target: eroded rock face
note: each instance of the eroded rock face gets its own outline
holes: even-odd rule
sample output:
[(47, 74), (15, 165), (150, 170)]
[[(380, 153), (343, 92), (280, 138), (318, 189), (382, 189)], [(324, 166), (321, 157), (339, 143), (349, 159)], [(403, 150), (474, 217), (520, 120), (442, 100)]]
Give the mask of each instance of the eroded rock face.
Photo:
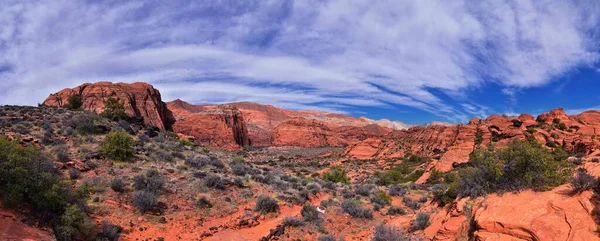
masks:
[(517, 117), (492, 115), (484, 120), (474, 118), (468, 124), (450, 125), (434, 125), (414, 127), (406, 130), (395, 131), (381, 138), (369, 139), (350, 145), (345, 152), (347, 156), (362, 159), (398, 157), (409, 152), (426, 156), (433, 157), (441, 153), (441, 159), (435, 164), (436, 169), (446, 171), (452, 169), (452, 164), (466, 162), (470, 153), (479, 145), (484, 146), (490, 143), (501, 148), (514, 139), (534, 138), (539, 142), (548, 146), (562, 146), (566, 151), (591, 155), (600, 147), (600, 142), (596, 136), (596, 132), (600, 127), (600, 111), (589, 111), (576, 115), (568, 115), (560, 108), (542, 114), (535, 119), (531, 115), (523, 114)]
[(570, 190), (566, 185), (549, 192), (541, 192), (525, 191), (517, 194), (511, 193), (504, 194), (503, 196), (491, 195), (477, 211), (474, 216), (475, 228), (474, 236), (476, 240), (572, 240), (597, 240), (598, 236), (594, 233), (596, 225), (590, 214), (593, 208), (590, 199), (593, 194), (589, 191), (581, 195), (573, 196), (564, 195)]
[(104, 103), (109, 98), (114, 98), (122, 102), (129, 116), (136, 116), (143, 117), (144, 121), (147, 125), (152, 125), (164, 130), (169, 129), (173, 118), (165, 103), (163, 102), (159, 91), (149, 84), (138, 82), (129, 84), (125, 83), (97, 82), (95, 83), (86, 83), (76, 87), (64, 89), (54, 94), (52, 94), (42, 103), (47, 106), (57, 106), (61, 107), (67, 104), (67, 99), (73, 95), (81, 95), (83, 102), (82, 109), (90, 110), (100, 114), (104, 109)]
[(250, 146), (251, 142), (243, 115), (238, 109), (230, 105), (203, 105), (205, 106), (192, 105), (180, 100), (176, 100), (171, 102), (167, 103), (168, 109), (172, 111), (175, 118), (175, 122), (172, 126), (173, 131), (192, 137), (196, 142), (213, 147), (229, 149), (238, 149), (242, 146)]
[(372, 137), (381, 137), (395, 129), (406, 129), (408, 125), (398, 122), (394, 122), (387, 120), (381, 120), (377, 121), (362, 117), (356, 118), (340, 114), (317, 111), (295, 111), (282, 109), (269, 105), (264, 105), (248, 102), (240, 102), (231, 104), (241, 111), (248, 125), (248, 130), (253, 146), (297, 146), (308, 147), (331, 146), (345, 146)]
[[(597, 240), (599, 236), (595, 233), (596, 225), (592, 217), (594, 206), (590, 201), (593, 194), (590, 190), (579, 195), (573, 196), (567, 195), (569, 188), (567, 184), (546, 192), (523, 191), (518, 193), (507, 193), (502, 195), (492, 194), (485, 198), (479, 198), (475, 200), (461, 199), (457, 203), (447, 210), (443, 210), (433, 215), (431, 220), (431, 224), (425, 231), (425, 235), (432, 240), (467, 240), (470, 236), (472, 240), (523, 240), (531, 241), (554, 240), (565, 240), (569, 241), (582, 240)], [(472, 208), (469, 212), (464, 211), (465, 202)]]

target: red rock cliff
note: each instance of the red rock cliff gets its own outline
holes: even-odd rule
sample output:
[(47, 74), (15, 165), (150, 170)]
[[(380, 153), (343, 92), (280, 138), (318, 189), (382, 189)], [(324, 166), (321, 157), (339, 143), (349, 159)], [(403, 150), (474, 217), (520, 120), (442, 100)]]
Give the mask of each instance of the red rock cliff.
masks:
[(253, 146), (299, 146), (308, 147), (331, 146), (345, 146), (370, 137), (380, 137), (394, 130), (390, 127), (401, 128), (407, 127), (402, 123), (385, 120), (381, 121), (376, 121), (365, 118), (357, 118), (341, 114), (318, 111), (295, 111), (278, 108), (270, 105), (264, 105), (248, 102), (230, 103), (239, 109), (243, 114), (245, 119), (248, 124), (248, 132)]
[(51, 94), (42, 104), (49, 106), (57, 106), (62, 107), (67, 103), (67, 99), (73, 95), (81, 95), (83, 102), (82, 108), (100, 113), (104, 110), (104, 102), (109, 98), (113, 98), (117, 99), (123, 103), (127, 113), (131, 116), (136, 116), (143, 117), (145, 123), (163, 129), (169, 129), (172, 120), (172, 116), (166, 105), (161, 98), (160, 92), (150, 84), (138, 82), (129, 84), (125, 83), (97, 82), (95, 83), (86, 83), (76, 87), (64, 89), (55, 94)]
[(168, 108), (174, 113), (175, 121), (172, 127), (175, 132), (191, 136), (199, 143), (210, 146), (228, 149), (239, 149), (240, 146), (250, 146), (251, 142), (243, 115), (238, 109), (230, 105), (206, 105), (202, 106), (190, 104), (180, 100), (176, 100), (167, 103)]

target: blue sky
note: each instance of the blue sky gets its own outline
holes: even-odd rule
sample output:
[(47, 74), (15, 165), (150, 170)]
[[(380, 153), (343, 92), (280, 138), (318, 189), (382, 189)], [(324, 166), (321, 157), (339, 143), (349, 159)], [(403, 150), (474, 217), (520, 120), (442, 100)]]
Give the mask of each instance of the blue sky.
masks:
[(149, 82), (160, 90), (165, 100), (181, 99), (194, 103), (221, 103), (237, 101), (251, 101), (295, 109), (313, 109), (338, 112), (377, 119), (384, 118), (419, 124), (435, 121), (466, 122), (473, 116), (484, 117), (496, 113), (518, 114), (523, 112), (537, 114), (559, 106), (571, 113), (600, 108), (600, 6), (599, 1), (527, 1), (459, 1), (361, 1), (357, 0), (245, 1), (234, 0), (190, 1), (8, 1), (0, 1), (0, 74), (0, 104), (36, 105), (50, 93), (86, 82), (105, 80), (117, 82)]

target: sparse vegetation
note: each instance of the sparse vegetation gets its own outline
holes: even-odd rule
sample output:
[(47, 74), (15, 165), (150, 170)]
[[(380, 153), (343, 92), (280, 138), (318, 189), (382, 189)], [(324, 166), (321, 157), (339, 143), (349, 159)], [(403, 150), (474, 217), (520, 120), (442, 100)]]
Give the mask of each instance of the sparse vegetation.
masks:
[(323, 173), (322, 178), (323, 180), (332, 182), (337, 183), (349, 184), (350, 182), (349, 178), (347, 176), (347, 171), (342, 168), (339, 166), (335, 166), (330, 168), (327, 172)]
[(133, 186), (135, 190), (142, 190), (147, 191), (153, 193), (158, 193), (163, 188), (164, 184), (164, 179), (157, 170), (153, 169), (149, 169), (144, 175), (138, 175), (133, 178)]
[(539, 144), (532, 141), (512, 141), (506, 148), (497, 150), (493, 147), (483, 148), (479, 148), (471, 154), (469, 163), (473, 165), (460, 170), (456, 185), (456, 189), (459, 196), (466, 197), (466, 196), (475, 197), (485, 195), (492, 192), (497, 192), (516, 191), (530, 188), (536, 191), (541, 191), (546, 190), (564, 183), (572, 171), (572, 168), (563, 160), (557, 160), (556, 156), (550, 151), (544, 148)]
[(120, 193), (125, 191), (125, 184), (121, 178), (114, 178), (111, 182), (110, 186), (113, 191), (118, 192)]
[(283, 225), (286, 227), (298, 227), (304, 225), (303, 219), (294, 217), (286, 216), (283, 221)]
[(132, 196), (133, 202), (134, 207), (141, 213), (145, 213), (157, 203), (157, 199), (155, 194), (151, 192), (144, 190), (140, 190), (142, 191), (137, 191), (133, 192)]
[(574, 176), (573, 176), (569, 179), (569, 183), (571, 187), (571, 195), (579, 194), (580, 193), (584, 191), (596, 188), (598, 186), (598, 182), (596, 178), (587, 173), (587, 170), (583, 168), (579, 168), (576, 172)]
[(204, 185), (207, 187), (215, 189), (224, 190), (225, 190), (226, 186), (225, 187), (226, 183), (225, 180), (221, 177), (217, 175), (213, 174), (209, 174), (211, 175), (206, 176), (204, 180)]
[(351, 216), (355, 218), (359, 218), (372, 219), (373, 217), (373, 212), (369, 209), (362, 208), (360, 204), (356, 201), (350, 200), (344, 200), (341, 205), (343, 211), (347, 213)]
[(389, 226), (382, 224), (380, 224), (375, 227), (375, 230), (373, 236), (372, 241), (406, 241), (410, 240), (410, 239), (405, 238), (406, 234), (404, 231), (397, 227), (393, 226)]
[(320, 220), (319, 213), (316, 208), (316, 207), (311, 204), (304, 204), (301, 210), (301, 214), (305, 222), (313, 222), (318, 221)]
[(264, 195), (260, 195), (257, 199), (254, 209), (255, 211), (263, 214), (270, 213), (279, 212), (279, 206), (276, 200), (268, 196)]
[(426, 213), (422, 213), (422, 212), (417, 214), (415, 220), (412, 221), (411, 226), (411, 231), (422, 230), (429, 226), (430, 222), (430, 215)]

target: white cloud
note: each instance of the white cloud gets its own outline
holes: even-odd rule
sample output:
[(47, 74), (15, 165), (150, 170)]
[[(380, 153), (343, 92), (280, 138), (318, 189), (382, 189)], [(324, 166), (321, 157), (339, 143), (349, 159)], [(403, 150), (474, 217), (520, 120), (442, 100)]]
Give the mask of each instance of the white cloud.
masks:
[(545, 85), (573, 68), (594, 64), (598, 59), (598, 29), (600, 6), (592, 2), (520, 1), (353, 1), (341, 0), (319, 1), (268, 1), (140, 2), (86, 3), (59, 0), (34, 2), (6, 1), (0, 3), (0, 50), (0, 104), (34, 104), (42, 101), (50, 93), (85, 82), (103, 80), (130, 82), (145, 81), (156, 85), (166, 99), (178, 98), (197, 103), (209, 103), (247, 100), (300, 109), (324, 109), (344, 112), (355, 106), (393, 107), (408, 106), (429, 112), (451, 121), (466, 121), (471, 115), (485, 116), (492, 112), (489, 107), (473, 104), (466, 92), (490, 82), (499, 85), (512, 103), (516, 103), (515, 93), (522, 89)]

